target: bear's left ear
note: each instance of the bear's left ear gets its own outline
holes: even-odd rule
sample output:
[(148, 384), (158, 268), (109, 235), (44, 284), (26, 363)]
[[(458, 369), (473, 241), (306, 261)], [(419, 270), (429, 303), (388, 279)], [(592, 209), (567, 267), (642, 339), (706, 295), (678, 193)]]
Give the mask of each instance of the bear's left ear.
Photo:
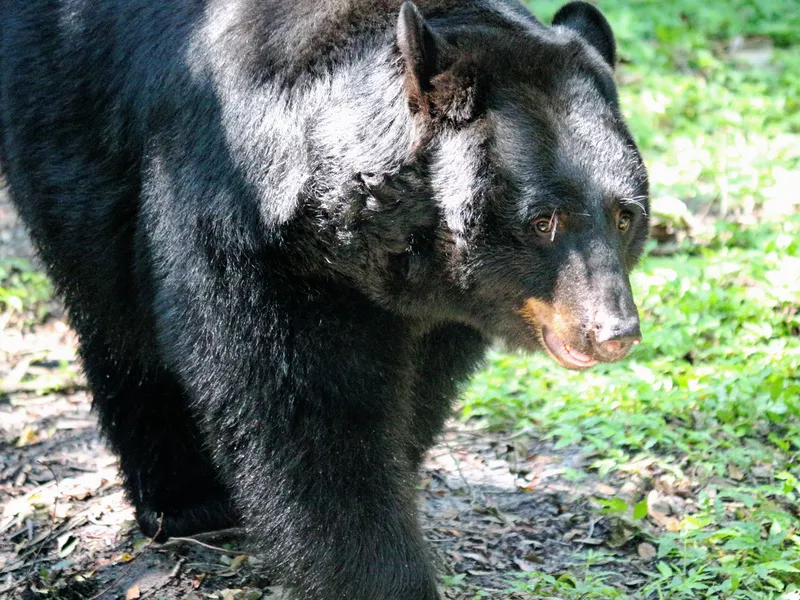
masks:
[(400, 10), (396, 30), (396, 42), (404, 63), (406, 95), (412, 112), (422, 113), (433, 120), (444, 121), (457, 124), (471, 120), (477, 116), (481, 99), (479, 78), (475, 68), (467, 62), (459, 59), (457, 51), (431, 29), (414, 3), (405, 1)]
[(563, 26), (575, 31), (597, 50), (607, 63), (614, 69), (616, 58), (616, 46), (613, 32), (610, 25), (599, 9), (589, 3), (578, 1), (565, 4), (555, 15), (552, 22), (552, 26)]

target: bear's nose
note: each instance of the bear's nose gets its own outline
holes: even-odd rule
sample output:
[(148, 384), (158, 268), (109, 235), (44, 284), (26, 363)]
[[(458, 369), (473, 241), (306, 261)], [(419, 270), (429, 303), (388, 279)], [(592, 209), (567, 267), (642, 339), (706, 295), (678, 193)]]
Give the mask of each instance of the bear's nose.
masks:
[(598, 350), (605, 356), (615, 360), (621, 358), (627, 353), (631, 346), (639, 343), (642, 339), (639, 321), (638, 317), (623, 319), (610, 318), (599, 324), (595, 333), (595, 343)]

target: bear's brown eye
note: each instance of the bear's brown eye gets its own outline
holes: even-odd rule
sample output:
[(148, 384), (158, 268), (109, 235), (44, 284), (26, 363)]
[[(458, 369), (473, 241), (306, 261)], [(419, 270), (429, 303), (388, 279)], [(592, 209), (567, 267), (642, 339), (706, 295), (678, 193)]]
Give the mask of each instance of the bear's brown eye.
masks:
[(630, 215), (623, 214), (618, 217), (617, 227), (620, 231), (624, 233), (629, 229), (631, 223), (631, 219)]
[(533, 221), (533, 225), (537, 233), (542, 234), (548, 234), (552, 232), (553, 226), (553, 217), (541, 217), (543, 218), (538, 218)]

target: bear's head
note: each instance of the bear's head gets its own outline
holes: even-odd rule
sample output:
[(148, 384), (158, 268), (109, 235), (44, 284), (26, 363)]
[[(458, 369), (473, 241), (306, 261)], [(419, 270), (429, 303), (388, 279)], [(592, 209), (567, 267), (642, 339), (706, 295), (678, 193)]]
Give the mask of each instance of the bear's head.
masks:
[[(645, 166), (620, 112), (614, 80), (615, 43), (609, 23), (595, 7), (581, 2), (568, 3), (556, 14), (551, 27), (545, 27), (510, 3), (498, 2), (505, 10), (501, 27), (483, 14), (484, 27), (472, 20), (425, 18), (413, 3), (403, 4), (397, 24), (396, 45), (401, 61), (405, 94), (415, 131), (409, 169), (378, 183), (365, 182), (369, 193), (408, 213), (414, 204), (427, 221), (409, 236), (407, 250), (390, 256), (388, 271), (403, 281), (392, 283), (394, 306), (422, 318), (439, 316), (465, 322), (514, 346), (530, 350), (544, 349), (560, 364), (574, 370), (621, 359), (640, 338), (639, 320), (628, 276), (641, 255), (648, 231), (648, 182)], [(436, 208), (433, 214), (424, 213), (427, 206)]]

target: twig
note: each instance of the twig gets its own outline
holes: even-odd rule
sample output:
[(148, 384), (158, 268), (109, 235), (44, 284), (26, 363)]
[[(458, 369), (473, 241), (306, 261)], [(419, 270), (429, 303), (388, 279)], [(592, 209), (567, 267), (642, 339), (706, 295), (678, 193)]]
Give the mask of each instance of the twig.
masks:
[(597, 517), (599, 518), (593, 518), (590, 522), (590, 526), (586, 539), (592, 539), (596, 523), (597, 524), (601, 519), (602, 521), (602, 517)]
[(149, 541), (145, 547), (129, 561), (126, 567), (116, 579), (99, 593), (91, 597), (89, 600), (97, 600), (116, 586), (131, 570), (135, 561), (149, 550), (155, 542), (156, 539), (162, 531), (162, 525), (164, 516), (162, 512), (159, 517), (157, 530), (154, 535)]
[(169, 577), (169, 579), (176, 577), (182, 565), (186, 560), (186, 559), (182, 557), (178, 560), (173, 568), (170, 572)]
[(455, 453), (450, 444), (449, 441), (443, 441), (443, 443), (448, 450), (456, 468), (457, 472), (459, 476), (466, 486), (470, 494), (473, 505), (476, 501), (475, 493), (470, 483), (466, 478), (461, 468), (459, 459), (455, 455)]
[(185, 542), (193, 543), (208, 549), (224, 553), (235, 555), (244, 554), (240, 551), (231, 550), (205, 543), (192, 537), (173, 537), (159, 547), (163, 548), (180, 545), (180, 543)]
[(246, 531), (244, 527), (231, 527), (223, 529), (209, 531), (196, 534), (190, 537), (196, 540), (203, 541), (207, 541), (219, 539), (225, 539), (230, 537), (237, 538), (243, 536)]
[(34, 554), (34, 547), (38, 544), (72, 530), (81, 525), (87, 520), (85, 515), (90, 509), (78, 514), (78, 515), (62, 522), (54, 531), (38, 536), (25, 545), (25, 549), (19, 551), (19, 558), (25, 558)]

